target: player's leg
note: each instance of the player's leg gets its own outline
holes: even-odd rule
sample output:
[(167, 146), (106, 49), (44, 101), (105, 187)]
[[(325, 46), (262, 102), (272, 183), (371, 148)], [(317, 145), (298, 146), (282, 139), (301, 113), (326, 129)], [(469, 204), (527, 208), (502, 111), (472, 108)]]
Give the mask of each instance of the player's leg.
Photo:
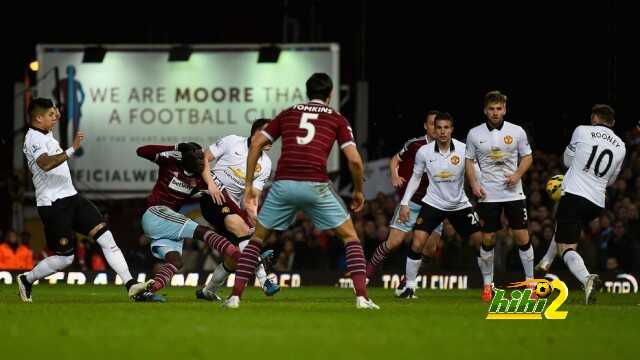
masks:
[(422, 254), (423, 258), (433, 258), (437, 251), (437, 246), (439, 242), (440, 244), (441, 237), (443, 230), (443, 223), (440, 223), (437, 228), (432, 231), (424, 246), (422, 250)]
[[(216, 268), (212, 276), (203, 289), (196, 291), (196, 297), (201, 299), (212, 300), (216, 301), (221, 299), (216, 293), (225, 283), (229, 275), (235, 270), (235, 266), (222, 262)], [(240, 215), (233, 213), (224, 217), (224, 226), (226, 230), (232, 233), (237, 237), (239, 250), (242, 252), (249, 243), (251, 237), (252, 231), (249, 227), (244, 219)], [(265, 268), (263, 263), (261, 262), (256, 270), (256, 277), (267, 296), (272, 296), (280, 290), (279, 286), (268, 279)], [(260, 257), (264, 260), (265, 253)], [(274, 253), (270, 250), (270, 254)]]
[(102, 216), (94, 204), (79, 194), (74, 199), (74, 230), (82, 234), (93, 238), (100, 247), (109, 266), (113, 269), (123, 282), (130, 296), (134, 296), (143, 291), (144, 285), (134, 286), (137, 282), (133, 279), (126, 261), (121, 250), (116, 243), (113, 235), (104, 221)]
[(427, 204), (423, 204), (420, 213), (417, 218), (415, 223), (413, 237), (406, 261), (405, 270), (405, 275), (404, 288), (399, 287), (396, 291), (397, 296), (405, 298), (415, 298), (415, 294), (417, 287), (417, 276), (422, 263), (422, 253), (427, 243), (431, 233), (439, 226), (446, 217), (446, 213)]
[(32, 284), (36, 281), (62, 270), (69, 266), (73, 263), (74, 257), (75, 240), (72, 228), (72, 217), (73, 215), (71, 203), (68, 199), (59, 199), (50, 206), (46, 206), (38, 207), (38, 211), (44, 226), (47, 245), (48, 249), (54, 252), (54, 255), (47, 257), (39, 262), (31, 271), (19, 275), (17, 280), (20, 296), (23, 302), (32, 302)]
[(169, 284), (173, 276), (182, 268), (183, 264), (181, 253), (181, 251), (177, 251), (172, 247), (165, 246), (155, 250), (158, 252), (162, 252), (164, 256), (163, 259), (165, 262), (154, 276), (153, 278), (153, 282), (149, 290), (153, 292), (157, 292)]
[(378, 267), (387, 259), (390, 254), (396, 250), (402, 245), (406, 233), (410, 232), (420, 211), (421, 205), (410, 202), (409, 203), (410, 214), (408, 222), (403, 223), (399, 221), (399, 215), (400, 205), (396, 207), (394, 215), (389, 224), (390, 231), (387, 240), (379, 245), (374, 252), (374, 254), (368, 262), (366, 269), (366, 276), (370, 279), (373, 275)]
[(494, 269), (495, 232), (502, 228), (500, 216), (501, 218), (502, 207), (500, 203), (479, 203), (477, 209), (478, 214), (482, 225), (482, 243), (480, 247), (479, 254), (477, 261), (483, 277), (483, 285), (482, 300), (487, 302), (491, 300), (493, 294), (492, 293)]
[(546, 272), (548, 272), (550, 267), (552, 264), (557, 254), (558, 245), (555, 240), (555, 232), (548, 246), (547, 250), (545, 254), (539, 263), (535, 266), (535, 270)]
[(263, 243), (271, 234), (273, 230), (285, 230), (293, 223), (297, 209), (296, 200), (300, 192), (295, 181), (284, 180), (274, 182), (267, 196), (259, 213), (254, 234), (242, 253), (237, 266), (234, 286), (230, 297), (224, 302), (223, 306), (229, 308), (235, 308), (239, 307), (239, 301), (248, 281), (256, 270), (259, 260), (259, 254)]
[[(504, 205), (505, 214), (507, 218), (514, 235), (516, 245), (519, 247), (519, 254), (525, 275), (525, 281), (531, 281), (528, 286), (534, 290), (535, 290), (535, 282), (532, 281), (534, 277), (534, 253), (528, 230), (528, 219), (525, 199), (516, 201), (506, 202)], [(536, 297), (534, 292), (532, 290), (532, 297)]]
[(585, 303), (589, 304), (595, 302), (595, 296), (597, 292), (602, 285), (598, 275), (589, 273), (580, 254), (576, 250), (583, 226), (600, 215), (602, 209), (584, 198), (571, 194), (567, 193), (561, 197), (556, 217), (557, 228), (556, 229), (556, 241), (558, 244), (558, 250), (562, 255), (562, 259), (575, 277), (583, 284), (585, 291)]
[(299, 182), (300, 194), (297, 194), (302, 209), (310, 218), (318, 230), (334, 229), (337, 235), (344, 242), (345, 246), (347, 270), (352, 280), (356, 296), (356, 307), (360, 309), (378, 309), (379, 307), (369, 299), (366, 287), (366, 262), (361, 244), (350, 216), (347, 206), (337, 194), (330, 183)]

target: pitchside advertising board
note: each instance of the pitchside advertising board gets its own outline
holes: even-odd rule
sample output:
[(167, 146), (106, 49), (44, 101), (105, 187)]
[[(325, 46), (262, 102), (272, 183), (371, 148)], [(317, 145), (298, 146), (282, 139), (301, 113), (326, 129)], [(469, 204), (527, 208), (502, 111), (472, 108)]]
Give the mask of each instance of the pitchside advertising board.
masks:
[[(354, 285), (349, 277), (345, 277), (343, 273), (332, 271), (302, 271), (289, 273), (272, 273), (268, 276), (282, 287), (325, 286), (331, 286), (343, 288), (350, 288)], [(477, 272), (424, 273), (416, 277), (418, 289), (433, 290), (454, 290), (477, 289), (482, 288), (482, 279)], [(56, 273), (40, 281), (40, 283), (56, 285), (121, 285), (122, 281), (114, 274), (110, 272), (77, 272), (71, 271)], [(622, 274), (606, 273), (600, 275), (603, 282), (602, 291), (617, 294), (629, 294), (638, 293), (638, 274)], [(196, 273), (176, 274), (171, 281), (171, 286), (200, 286), (209, 280), (213, 273), (207, 272)], [(369, 287), (381, 287), (387, 289), (394, 289), (399, 285), (403, 274), (393, 273), (384, 273), (371, 279)], [(567, 272), (559, 275), (553, 274), (548, 274), (543, 278), (550, 282), (562, 279), (571, 291), (581, 291), (581, 285)], [(495, 283), (497, 287), (518, 281), (522, 275), (518, 273), (498, 273), (497, 278), (501, 279)], [(15, 284), (17, 277), (21, 272), (0, 271), (0, 284), (9, 285)], [(150, 274), (138, 273), (133, 276), (139, 281), (144, 281), (149, 278)], [(234, 282), (234, 274), (227, 281), (227, 287), (232, 287)]]
[[(38, 45), (37, 50), (41, 68), (39, 74), (48, 74), (38, 83), (36, 96), (54, 98), (57, 93), (69, 120), (65, 124), (70, 145), (75, 129), (86, 133), (80, 156), (74, 156), (71, 162), (72, 174), (77, 188), (89, 196), (99, 193), (101, 198), (144, 197), (151, 189), (157, 176), (155, 164), (136, 156), (136, 147), (147, 144), (172, 144), (184, 141), (194, 141), (206, 147), (224, 136), (232, 134), (248, 136), (252, 120), (263, 117), (272, 118), (285, 108), (306, 101), (305, 80), (315, 72), (327, 72), (335, 83), (331, 106), (337, 109), (339, 103), (339, 48), (337, 44), (283, 45), (277, 63), (258, 63), (259, 45), (227, 45), (223, 46), (195, 45), (188, 61), (168, 62), (169, 46), (105, 45), (107, 51), (102, 63), (83, 63), (84, 45)], [(336, 145), (328, 163), (328, 171), (337, 171), (339, 164), (339, 152)], [(276, 166), (280, 151), (280, 142), (268, 153)], [(56, 138), (60, 139), (60, 125), (53, 131)], [(56, 67), (59, 74), (57, 82), (53, 75)]]

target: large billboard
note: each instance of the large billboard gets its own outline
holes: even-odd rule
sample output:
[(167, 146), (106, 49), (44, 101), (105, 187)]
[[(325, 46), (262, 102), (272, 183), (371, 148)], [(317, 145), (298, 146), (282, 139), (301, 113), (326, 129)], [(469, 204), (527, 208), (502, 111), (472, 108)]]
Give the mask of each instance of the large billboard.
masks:
[[(194, 141), (207, 146), (223, 136), (232, 134), (248, 136), (252, 120), (262, 117), (273, 117), (282, 110), (294, 104), (306, 101), (305, 81), (314, 72), (330, 73), (334, 81), (334, 92), (331, 105), (336, 109), (339, 102), (339, 47), (335, 44), (303, 44), (299, 45), (284, 45), (276, 63), (258, 63), (259, 45), (228, 45), (222, 46), (198, 45), (190, 46), (193, 51), (188, 61), (168, 61), (170, 46), (113, 45), (103, 46), (107, 51), (101, 63), (83, 62), (85, 45), (38, 45), (37, 51), (41, 69), (39, 74), (47, 74), (37, 85), (37, 96), (54, 98), (56, 93), (68, 118), (64, 125), (70, 144), (74, 130), (86, 132), (81, 153), (73, 158), (70, 163), (76, 188), (90, 196), (94, 194), (100, 197), (142, 197), (151, 189), (156, 177), (156, 165), (136, 156), (136, 147), (147, 144), (172, 144), (184, 141)], [(338, 171), (339, 155), (336, 147), (328, 163), (328, 171)], [(280, 151), (280, 146), (278, 141), (270, 153), (275, 167)], [(60, 140), (60, 126), (54, 134)], [(58, 71), (58, 81), (52, 74)]]

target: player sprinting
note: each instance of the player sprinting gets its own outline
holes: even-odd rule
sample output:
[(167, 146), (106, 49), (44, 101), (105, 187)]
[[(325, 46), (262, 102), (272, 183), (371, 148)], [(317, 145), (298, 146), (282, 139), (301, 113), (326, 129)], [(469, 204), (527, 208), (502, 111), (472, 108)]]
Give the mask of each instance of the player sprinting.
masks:
[(137, 148), (137, 155), (154, 162), (159, 165), (158, 178), (151, 193), (146, 200), (145, 212), (142, 217), (142, 227), (145, 234), (151, 241), (150, 246), (153, 256), (166, 262), (151, 281), (147, 289), (151, 293), (145, 293), (136, 300), (143, 301), (164, 301), (154, 293), (162, 289), (182, 266), (182, 253), (183, 241), (186, 237), (204, 241), (208, 246), (224, 256), (229, 268), (234, 268), (236, 263), (240, 256), (240, 251), (225, 238), (207, 227), (198, 224), (178, 212), (181, 207), (194, 196), (200, 194), (208, 188), (201, 175), (204, 170), (204, 155), (199, 144), (192, 143), (179, 143), (174, 146), (162, 145), (148, 145)]
[(308, 103), (296, 105), (282, 112), (252, 141), (247, 161), (244, 203), (246, 208), (257, 207), (257, 194), (253, 185), (256, 165), (264, 147), (282, 137), (282, 150), (273, 184), (258, 215), (255, 233), (243, 252), (237, 267), (234, 287), (231, 296), (223, 303), (226, 308), (238, 308), (241, 296), (248, 280), (256, 269), (260, 249), (264, 240), (275, 230), (284, 230), (292, 224), (298, 211), (303, 210), (311, 219), (319, 230), (333, 229), (345, 243), (347, 269), (353, 281), (356, 294), (356, 307), (360, 309), (379, 309), (368, 297), (366, 286), (366, 264), (361, 246), (347, 207), (335, 192), (326, 171), (326, 162), (334, 142), (337, 141), (347, 159), (352, 176), (354, 189), (351, 209), (359, 212), (364, 205), (363, 184), (363, 163), (354, 143), (351, 129), (347, 120), (340, 114), (329, 106), (333, 84), (330, 77), (323, 73), (315, 73), (306, 81)]
[[(390, 229), (387, 240), (377, 247), (367, 265), (367, 278), (371, 279), (378, 267), (396, 250), (403, 244), (404, 236), (412, 230), (421, 208), (421, 200), (424, 196), (428, 183), (426, 173), (421, 180), (418, 188), (409, 203), (410, 214), (407, 222), (399, 222), (400, 205), (397, 206), (389, 225)], [(420, 147), (429, 143), (435, 138), (434, 119), (439, 112), (432, 110), (427, 113), (424, 124), (426, 135), (417, 138), (411, 139), (405, 143), (403, 147), (390, 161), (390, 169), (392, 184), (397, 190), (399, 197), (403, 198), (407, 185), (407, 181), (412, 175), (415, 156)], [(405, 264), (413, 269), (416, 265), (419, 270), (422, 255), (429, 256), (425, 252), (426, 248), (419, 249), (411, 247)], [(407, 297), (411, 296), (406, 288), (406, 284), (403, 280), (396, 291), (399, 297)], [(442, 226), (438, 226), (431, 234), (433, 242), (437, 243), (442, 232)]]
[[(482, 236), (478, 215), (473, 208), (466, 195), (464, 187), (465, 167), (464, 159), (466, 147), (464, 143), (452, 138), (453, 127), (453, 117), (447, 113), (439, 113), (435, 119), (435, 141), (421, 147), (416, 154), (412, 176), (400, 204), (399, 220), (404, 223), (414, 223), (414, 236), (412, 242), (412, 249), (415, 242), (418, 249), (424, 247), (430, 235), (446, 218), (463, 238), (470, 237), (473, 243), (480, 243)], [(428, 187), (420, 202), (421, 208), (418, 216), (415, 220), (411, 220), (411, 213), (410, 202), (419, 187), (425, 173), (428, 177)], [(413, 298), (417, 286), (416, 279), (420, 264), (416, 267), (407, 267), (405, 278), (406, 286), (404, 291), (407, 298)]]
[(596, 105), (592, 108), (590, 120), (591, 125), (581, 125), (576, 128), (564, 153), (564, 163), (568, 168), (562, 184), (563, 194), (559, 203), (556, 215), (556, 229), (555, 238), (558, 245), (558, 251), (561, 255), (564, 262), (576, 278), (583, 284), (585, 293), (585, 302), (589, 304), (594, 302), (601, 283), (598, 275), (589, 273), (582, 258), (576, 251), (578, 241), (583, 227), (587, 226), (589, 222), (600, 216), (605, 206), (605, 199), (606, 187), (613, 184), (621, 170), (626, 151), (625, 143), (611, 130), (615, 123), (615, 112), (609, 105)]
[[(486, 94), (484, 101), (484, 112), (488, 121), (469, 130), (466, 145), (466, 175), (474, 195), (478, 198), (477, 210), (482, 221), (483, 240), (480, 249), (480, 255), (477, 261), (483, 275), (484, 286), (481, 298), (487, 302), (491, 300), (494, 269), (495, 232), (502, 228), (500, 215), (504, 211), (515, 238), (526, 279), (533, 279), (534, 252), (530, 242), (528, 230), (528, 218), (525, 197), (522, 186), (521, 178), (529, 168), (533, 162), (532, 152), (525, 131), (519, 126), (505, 120), (507, 97), (496, 90)], [(479, 180), (474, 170), (474, 161), (479, 165), (481, 173)]]
[(63, 269), (73, 264), (76, 240), (74, 231), (95, 239), (100, 246), (107, 262), (123, 281), (128, 291), (129, 297), (133, 298), (144, 291), (147, 284), (137, 282), (132, 278), (126, 261), (112, 234), (102, 216), (93, 203), (78, 193), (73, 185), (67, 161), (79, 147), (85, 136), (83, 132), (77, 132), (72, 147), (63, 151), (51, 132), (61, 115), (50, 99), (36, 98), (29, 104), (28, 111), (30, 119), (29, 129), (26, 134), (23, 148), (32, 176), (35, 189), (37, 209), (44, 226), (47, 246), (55, 254), (42, 260), (30, 271), (17, 276), (20, 298), (25, 302), (32, 302), (32, 283)]
[[(242, 199), (244, 194), (245, 172), (249, 147), (256, 134), (268, 125), (271, 119), (258, 119), (252, 123), (250, 137), (231, 135), (222, 138), (205, 150), (205, 165), (204, 178), (209, 188), (217, 192), (208, 196), (203, 196), (200, 201), (203, 217), (219, 231), (232, 234), (237, 240), (239, 248), (242, 252), (250, 240), (257, 214), (255, 209), (241, 209)], [(211, 278), (204, 288), (196, 291), (196, 298), (217, 301), (222, 299), (215, 293), (226, 281), (232, 270), (227, 268), (224, 263), (220, 263), (215, 269)], [(258, 160), (253, 186), (259, 197), (271, 173), (271, 161), (266, 153), (272, 145), (267, 145)], [(256, 276), (266, 296), (272, 296), (280, 290), (279, 286), (268, 278), (263, 264), (259, 264), (256, 272)], [(208, 168), (211, 161), (215, 161), (212, 177)]]

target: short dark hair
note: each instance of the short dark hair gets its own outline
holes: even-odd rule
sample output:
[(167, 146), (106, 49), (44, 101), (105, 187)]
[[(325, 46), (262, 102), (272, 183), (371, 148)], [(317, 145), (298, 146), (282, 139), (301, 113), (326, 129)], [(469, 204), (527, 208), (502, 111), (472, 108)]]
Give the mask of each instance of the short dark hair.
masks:
[(270, 123), (271, 121), (271, 119), (265, 118), (261, 118), (257, 119), (253, 122), (251, 127), (251, 131), (250, 135), (252, 136), (266, 124)]
[(333, 84), (332, 80), (328, 74), (324, 73), (315, 73), (306, 81), (306, 92), (307, 96), (310, 100), (317, 99), (323, 100), (327, 99), (330, 95), (333, 89)]
[(437, 117), (439, 113), (439, 111), (435, 110), (430, 110), (428, 111), (427, 112), (424, 121), (426, 123), (428, 119), (429, 116), (435, 115)]
[(453, 118), (451, 114), (447, 112), (441, 112), (437, 114), (435, 119), (434, 122), (435, 123), (440, 120), (445, 120), (450, 122), (452, 127), (454, 123), (454, 122)]
[(37, 116), (45, 112), (54, 107), (53, 103), (50, 99), (42, 98), (35, 98), (29, 103), (28, 108), (28, 112), (30, 119), (34, 119)]
[(596, 116), (602, 121), (608, 125), (613, 125), (615, 122), (615, 113), (614, 109), (610, 106), (605, 104), (597, 104), (592, 107), (591, 114)]
[(495, 103), (506, 104), (507, 100), (507, 96), (503, 94), (499, 91), (490, 91), (485, 95), (484, 100), (484, 107), (488, 106), (488, 104), (493, 103)]

